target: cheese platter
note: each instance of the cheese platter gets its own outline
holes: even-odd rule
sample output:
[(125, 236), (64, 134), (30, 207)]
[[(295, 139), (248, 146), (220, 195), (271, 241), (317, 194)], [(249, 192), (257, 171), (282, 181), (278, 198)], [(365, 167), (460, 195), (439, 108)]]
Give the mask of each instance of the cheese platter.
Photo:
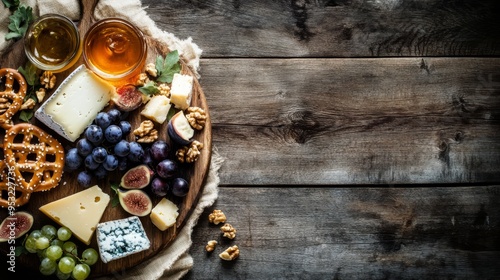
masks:
[[(53, 83), (41, 100), (29, 109), (34, 113), (30, 118), (20, 117), (21, 107), (25, 103), (24, 96), (18, 102), (9, 96), (9, 107), (20, 107), (8, 114), (5, 120), (0, 119), (0, 170), (2, 171), (0, 221), (5, 220), (15, 213), (26, 213), (33, 218), (31, 230), (17, 238), (9, 238), (0, 244), (0, 253), (10, 255), (13, 245), (22, 246), (31, 232), (47, 225), (70, 228), (72, 235), (71, 239), (79, 249), (92, 248), (99, 252), (100, 259), (91, 266), (90, 277), (107, 275), (131, 268), (151, 258), (171, 244), (191, 214), (201, 194), (210, 165), (211, 153), (211, 124), (207, 101), (197, 77), (180, 56), (178, 61), (179, 69), (168, 82), (157, 82), (154, 75), (146, 69), (162, 58), (166, 59), (173, 52), (163, 43), (147, 35), (142, 34), (147, 51), (138, 75), (148, 75), (150, 80), (141, 84), (130, 80), (117, 79), (110, 82), (96, 74), (81, 54), (70, 67), (47, 78)], [(0, 68), (4, 69), (0, 79), (0, 88), (4, 98), (9, 93), (16, 97), (22, 92), (26, 93), (24, 74), (15, 70), (30, 64), (24, 50), (24, 40), (18, 40), (0, 59)], [(121, 254), (114, 255), (111, 248), (113, 232), (123, 227), (141, 234), (130, 236), (130, 240), (142, 240), (129, 248), (120, 248)], [(81, 42), (89, 30), (98, 22), (92, 16), (96, 1), (82, 1), (82, 16), (77, 25)], [(147, 84), (155, 93), (142, 93), (141, 103), (134, 108), (120, 106), (122, 93), (135, 92)], [(36, 253), (16, 256), (16, 266), (39, 270), (41, 259)], [(82, 155), (85, 146), (94, 159), (106, 153), (98, 168)], [(37, 69), (38, 76), (43, 80), (47, 71)], [(128, 161), (119, 167), (118, 159), (127, 157)], [(131, 158), (133, 147), (140, 150)], [(127, 155), (124, 151), (120, 144), (127, 145)], [(165, 219), (165, 213), (176, 214)], [(103, 129), (99, 134), (92, 128)], [(98, 173), (103, 165), (106, 172)], [(151, 152), (162, 147), (162, 152)], [(112, 120), (104, 126), (107, 117)], [(166, 87), (168, 94), (161, 94)], [(16, 81), (8, 82), (14, 76)]]

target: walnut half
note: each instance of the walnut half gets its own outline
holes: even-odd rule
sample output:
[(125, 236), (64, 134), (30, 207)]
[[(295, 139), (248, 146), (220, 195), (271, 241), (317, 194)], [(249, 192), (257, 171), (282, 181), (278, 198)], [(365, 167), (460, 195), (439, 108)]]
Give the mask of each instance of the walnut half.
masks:
[(226, 217), (224, 213), (220, 210), (215, 209), (208, 217), (210, 223), (217, 225), (220, 223), (225, 223), (226, 221)]
[(176, 156), (178, 160), (182, 163), (186, 162), (187, 163), (192, 163), (196, 161), (201, 153), (200, 150), (203, 148), (204, 144), (196, 140), (195, 140), (188, 146), (186, 146), (182, 147), (176, 151)]
[(202, 130), (206, 123), (206, 117), (207, 119), (206, 113), (202, 108), (198, 107), (190, 107), (186, 109), (187, 115), (186, 113), (186, 118), (192, 127), (197, 130)]
[(214, 251), (216, 244), (217, 246), (217, 241), (215, 240), (209, 240), (205, 248), (207, 252), (211, 252)]
[(154, 127), (154, 123), (150, 120), (144, 120), (139, 126), (139, 127), (134, 130), (133, 133), (137, 138), (136, 142), (141, 143), (151, 143), (158, 139), (158, 132)]
[(221, 253), (219, 255), (220, 258), (227, 261), (231, 261), (239, 257), (240, 252), (238, 247), (237, 245), (233, 245)]
[(46, 89), (50, 89), (54, 88), (56, 81), (56, 76), (50, 71), (44, 71), (40, 77), (40, 84), (46, 88)]
[(224, 237), (231, 239), (234, 239), (236, 235), (236, 230), (231, 224), (227, 223), (226, 223), (220, 228), (222, 232)]

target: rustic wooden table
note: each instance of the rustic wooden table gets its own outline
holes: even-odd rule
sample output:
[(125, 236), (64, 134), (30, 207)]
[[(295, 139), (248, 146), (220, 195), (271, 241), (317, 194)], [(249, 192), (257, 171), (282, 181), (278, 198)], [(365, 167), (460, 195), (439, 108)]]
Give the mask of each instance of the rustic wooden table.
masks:
[[(194, 268), (185, 276), (189, 279), (500, 279), (500, 30), (497, 24), (500, 7), (498, 0), (476, 1), (341, 0), (321, 1), (164, 1), (142, 0), (150, 16), (163, 29), (183, 38), (191, 37), (203, 50), (200, 81), (207, 97), (213, 124), (213, 144), (226, 160), (220, 171), (220, 195), (214, 206), (205, 211), (193, 233), (194, 243), (190, 251), (194, 259)], [(235, 240), (228, 242), (221, 238), (219, 228), (209, 224), (206, 217), (214, 209), (222, 209), (238, 232)], [(241, 250), (239, 260), (229, 263), (220, 260), (217, 254), (207, 254), (203, 248), (210, 238), (221, 242), (217, 250), (236, 244)]]

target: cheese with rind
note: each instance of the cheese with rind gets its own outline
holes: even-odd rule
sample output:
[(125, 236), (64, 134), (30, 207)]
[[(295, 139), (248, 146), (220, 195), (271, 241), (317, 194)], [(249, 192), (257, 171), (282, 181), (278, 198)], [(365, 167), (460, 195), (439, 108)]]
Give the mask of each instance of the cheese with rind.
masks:
[(193, 80), (194, 82), (193, 76), (176, 73), (173, 77), (170, 93), (170, 102), (175, 105), (175, 107), (182, 110), (187, 109), (190, 105), (192, 96), (193, 86)]
[(35, 113), (35, 117), (57, 133), (68, 140), (74, 142), (92, 122), (96, 116), (109, 102), (111, 96), (115, 90), (114, 86), (98, 77), (91, 71), (86, 68), (85, 65), (81, 65), (67, 77), (50, 97)]
[(79, 240), (88, 245), (103, 214), (110, 201), (110, 196), (102, 191), (102, 189), (97, 185), (94, 186), (52, 202), (51, 202), (40, 207), (39, 210), (60, 225), (68, 227)]

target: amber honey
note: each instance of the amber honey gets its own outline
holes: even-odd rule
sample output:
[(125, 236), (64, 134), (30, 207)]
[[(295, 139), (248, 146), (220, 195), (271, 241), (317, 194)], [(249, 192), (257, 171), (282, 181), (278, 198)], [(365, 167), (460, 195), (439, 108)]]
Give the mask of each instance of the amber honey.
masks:
[(142, 32), (129, 22), (116, 18), (108, 18), (95, 23), (85, 35), (84, 42), (84, 56), (85, 62), (90, 69), (103, 78), (115, 82), (125, 82), (138, 75), (143, 68), (147, 53), (147, 47)]
[(81, 53), (81, 47), (79, 33), (77, 27), (70, 19), (58, 14), (46, 14), (33, 23), (28, 30), (25, 36), (25, 52), (29, 60), (38, 68), (44, 70), (49, 70), (55, 72), (63, 71), (73, 65), (77, 60)]

